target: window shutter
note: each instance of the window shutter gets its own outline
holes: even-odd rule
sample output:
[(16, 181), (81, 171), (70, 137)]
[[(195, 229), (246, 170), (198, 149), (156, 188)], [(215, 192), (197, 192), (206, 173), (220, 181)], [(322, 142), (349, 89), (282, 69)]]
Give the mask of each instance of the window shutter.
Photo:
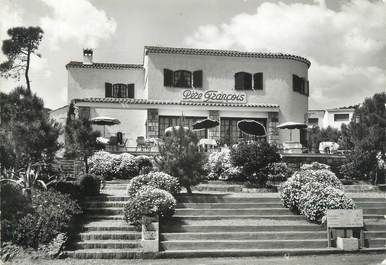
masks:
[(134, 91), (135, 85), (133, 84), (129, 84), (127, 85), (128, 89), (128, 98), (134, 98)]
[(300, 90), (299, 77), (297, 75), (293, 75), (293, 91), (300, 92)]
[(263, 73), (261, 72), (259, 73), (255, 73), (254, 76), (254, 89), (257, 90), (263, 90)]
[(173, 86), (173, 71), (168, 69), (164, 69), (164, 86), (170, 87)]
[(252, 74), (248, 73), (244, 73), (244, 89), (247, 90), (252, 90)]
[(235, 74), (235, 90), (243, 90), (244, 86), (244, 76), (242, 72), (239, 72)]
[(112, 97), (112, 85), (111, 83), (107, 83), (106, 81), (105, 86), (105, 97)]
[(303, 78), (301, 78), (299, 79), (300, 83), (300, 93), (305, 94), (305, 90), (306, 90), (305, 86), (306, 84), (306, 80)]
[(309, 82), (307, 79), (306, 84), (306, 91), (305, 92), (307, 93), (305, 93), (308, 97), (309, 95)]
[(202, 70), (198, 70), (193, 72), (193, 87), (198, 88), (202, 88), (203, 71)]

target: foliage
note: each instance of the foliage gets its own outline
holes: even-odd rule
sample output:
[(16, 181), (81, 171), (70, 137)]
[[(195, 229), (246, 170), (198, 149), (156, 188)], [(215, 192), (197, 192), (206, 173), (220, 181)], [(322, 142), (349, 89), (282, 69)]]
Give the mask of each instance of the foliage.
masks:
[(124, 208), (124, 217), (127, 222), (133, 224), (137, 225), (142, 223), (143, 217), (154, 217), (158, 216), (161, 218), (166, 218), (170, 217), (174, 214), (176, 205), (176, 201), (172, 195), (166, 191), (148, 186), (138, 191), (138, 193), (134, 196), (130, 198)]
[(53, 185), (53, 189), (63, 194), (67, 194), (69, 195), (71, 199), (78, 201), (85, 195), (83, 194), (82, 194), (80, 189), (80, 185), (79, 181), (72, 181), (60, 180)]
[(164, 145), (160, 146), (160, 155), (154, 159), (160, 170), (177, 178), (182, 186), (186, 188), (188, 193), (191, 193), (191, 187), (197, 184), (201, 181), (203, 172), (204, 156), (203, 152), (199, 152), (197, 144), (198, 140), (197, 136), (192, 131), (183, 129), (183, 126), (178, 129), (174, 128), (172, 133), (164, 138)]
[(327, 209), (352, 209), (356, 207), (352, 199), (346, 196), (343, 190), (330, 185), (320, 185), (320, 182), (309, 182), (304, 185), (301, 189), (301, 196), (299, 200), (299, 209), (302, 215), (304, 215), (308, 220), (313, 221), (320, 222), (323, 216), (325, 216)]
[(80, 187), (80, 191), (83, 196), (94, 196), (99, 194), (101, 185), (101, 180), (96, 176), (92, 174), (85, 174), (81, 176), (80, 177), (79, 183)]
[(39, 27), (16, 27), (8, 29), (7, 33), (10, 38), (3, 41), (2, 48), (2, 53), (6, 56), (8, 60), (0, 64), (0, 72), (2, 76), (7, 78), (9, 77), (13, 78), (20, 79), (20, 73), (24, 71), (27, 87), (27, 91), (30, 91), (29, 69), (30, 67), (31, 56), (34, 55), (41, 57), (37, 52), (39, 45), (43, 37), (43, 30)]
[(53, 161), (56, 151), (60, 148), (57, 139), (61, 131), (60, 124), (50, 119), (44, 106), (43, 100), (20, 86), (7, 94), (0, 92), (0, 116), (1, 120), (0, 127), (0, 151), (1, 169), (8, 168), (17, 168), (23, 167), (28, 163), (35, 163), (39, 161), (49, 163)]
[(65, 195), (51, 190), (46, 191), (38, 191), (33, 193), (32, 202), (33, 212), (29, 213), (19, 220), (17, 227), (15, 231), (13, 241), (18, 244), (24, 246), (28, 246), (36, 248), (40, 244), (48, 243), (60, 233), (65, 232), (68, 228), (73, 216), (77, 214), (81, 213), (80, 207), (77, 203), (70, 199), (69, 195)]
[(231, 162), (230, 149), (224, 147), (221, 151), (213, 152), (209, 154), (208, 159), (204, 166), (205, 169), (208, 173), (208, 179), (218, 179), (225, 180), (236, 179), (240, 178), (241, 172), (241, 167), (234, 167)]
[(90, 169), (89, 168), (89, 173), (97, 175), (102, 177), (105, 179), (110, 179), (113, 177), (114, 167), (114, 161), (111, 156), (111, 154), (105, 151), (98, 151), (93, 154), (88, 160), (89, 165)]
[(1, 219), (1, 237), (3, 242), (11, 240), (13, 236), (13, 232), (15, 229), (18, 221), (28, 213), (32, 211), (32, 207), (30, 201), (23, 195), (20, 187), (14, 183), (1, 182), (0, 185), (1, 191), (0, 189)]
[(84, 118), (77, 117), (77, 108), (73, 102), (71, 102), (68, 110), (66, 123), (65, 130), (65, 143), (66, 151), (65, 155), (70, 158), (81, 157), (85, 163), (86, 173), (89, 173), (88, 157), (92, 155), (94, 151), (99, 149), (102, 147), (96, 140), (100, 135), (100, 131), (94, 131), (89, 120)]
[(301, 197), (301, 190), (304, 185), (311, 182), (315, 182), (322, 186), (331, 186), (335, 187), (339, 189), (343, 189), (342, 184), (335, 174), (330, 171), (331, 170), (326, 169), (327, 165), (316, 163), (311, 164), (305, 165), (300, 169), (302, 170), (296, 172), (285, 182), (280, 186), (280, 197), (282, 202), (285, 207), (292, 209), (299, 212), (299, 201)]
[(279, 163), (272, 163), (268, 165), (268, 175), (267, 186), (275, 186), (287, 180), (292, 174), (292, 170), (288, 167), (286, 163), (282, 162), (277, 162)]
[(144, 174), (149, 173), (152, 169), (153, 171), (153, 163), (150, 157), (143, 155), (139, 155), (134, 158), (136, 164), (138, 168), (139, 174)]
[(299, 168), (302, 170), (321, 170), (323, 169), (330, 170), (330, 166), (328, 165), (316, 162), (312, 162), (311, 164), (304, 164)]
[(154, 188), (165, 190), (173, 195), (175, 195), (179, 193), (181, 189), (178, 179), (167, 174), (162, 172), (151, 172), (145, 175), (140, 175), (131, 179), (127, 187), (127, 194), (131, 197), (135, 196), (138, 191), (144, 187), (150, 186)]
[(240, 143), (235, 147), (231, 149), (231, 160), (233, 165), (242, 168), (242, 173), (245, 177), (247, 181), (259, 186), (264, 186), (266, 183), (268, 175), (268, 170), (267, 166), (272, 163), (279, 162), (280, 160), (280, 156), (276, 147), (264, 141), (263, 142), (245, 143)]
[(127, 153), (124, 153), (119, 155), (115, 155), (116, 159), (114, 164), (118, 164), (116, 168), (117, 169), (115, 172), (115, 177), (121, 179), (130, 179), (138, 175), (139, 170), (134, 156)]

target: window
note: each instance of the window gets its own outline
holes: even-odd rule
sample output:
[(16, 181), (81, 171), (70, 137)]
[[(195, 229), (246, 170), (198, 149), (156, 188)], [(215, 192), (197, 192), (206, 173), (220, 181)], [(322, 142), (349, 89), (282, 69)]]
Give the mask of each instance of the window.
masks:
[(105, 83), (105, 97), (122, 98), (134, 98), (134, 84), (126, 84), (116, 83), (118, 84)]
[(235, 90), (252, 90), (252, 76), (250, 73), (244, 72), (239, 72), (235, 74)]
[(293, 91), (294, 91), (307, 96), (309, 95), (309, 82), (304, 78), (300, 77), (296, 75), (292, 75), (292, 77)]
[(201, 70), (194, 71), (193, 74), (189, 71), (185, 70), (181, 70), (173, 71), (169, 69), (164, 69), (164, 86), (167, 87), (176, 87), (189, 88), (193, 86), (195, 88), (202, 88), (203, 71)]
[(253, 75), (254, 79), (254, 84), (253, 88), (256, 90), (263, 90), (263, 74), (261, 71), (260, 73), (256, 73)]
[[(183, 127), (187, 127), (191, 129), (193, 128), (193, 124), (198, 121), (201, 120), (205, 119), (206, 117), (185, 117), (169, 116), (159, 116), (159, 125), (158, 129), (159, 129), (158, 135), (161, 139), (165, 134), (165, 130), (169, 127), (179, 126), (182, 125)], [(202, 138), (207, 138), (207, 130), (197, 130), (199, 131), (194, 131), (194, 132), (200, 140)]]
[[(221, 142), (230, 145), (238, 143), (240, 139), (252, 140), (253, 136), (249, 136), (246, 134), (241, 132), (238, 127), (237, 124), (238, 121), (243, 120), (243, 118), (223, 118), (222, 116), (220, 124), (220, 138)], [(267, 120), (264, 118), (260, 118), (254, 119), (252, 119), (260, 123), (265, 127), (266, 127)]]
[(318, 125), (319, 121), (319, 119), (317, 118), (308, 118), (308, 124), (311, 125)]
[(349, 114), (334, 114), (334, 121), (349, 121)]

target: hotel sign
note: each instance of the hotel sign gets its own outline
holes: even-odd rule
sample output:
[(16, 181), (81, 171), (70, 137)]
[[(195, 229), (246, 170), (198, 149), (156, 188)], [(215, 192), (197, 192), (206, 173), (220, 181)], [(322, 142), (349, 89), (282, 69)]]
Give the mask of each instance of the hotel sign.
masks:
[(212, 90), (204, 91), (191, 89), (187, 89), (182, 92), (182, 101), (193, 102), (197, 102), (220, 103), (234, 103), (245, 104), (246, 102), (246, 94), (244, 93), (227, 92)]

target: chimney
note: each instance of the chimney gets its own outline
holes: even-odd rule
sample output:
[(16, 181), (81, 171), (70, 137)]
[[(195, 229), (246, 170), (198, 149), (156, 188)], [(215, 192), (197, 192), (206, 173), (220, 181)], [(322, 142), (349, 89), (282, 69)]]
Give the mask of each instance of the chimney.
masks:
[(93, 50), (91, 49), (83, 49), (83, 64), (88, 65), (92, 65), (93, 63)]

